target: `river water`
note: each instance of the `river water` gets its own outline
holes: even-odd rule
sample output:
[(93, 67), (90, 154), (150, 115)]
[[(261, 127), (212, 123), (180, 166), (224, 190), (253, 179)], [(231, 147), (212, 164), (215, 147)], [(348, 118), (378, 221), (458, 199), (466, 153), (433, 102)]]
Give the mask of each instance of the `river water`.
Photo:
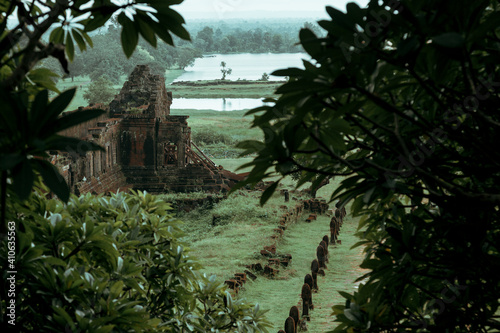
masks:
[(228, 111), (245, 110), (255, 108), (263, 105), (262, 99), (242, 98), (174, 98), (171, 107), (172, 110), (185, 109), (207, 110)]
[[(304, 53), (283, 53), (277, 54), (269, 53), (259, 54), (244, 53), (240, 54), (219, 54), (206, 56), (202, 58), (197, 58), (193, 66), (186, 68), (186, 72), (173, 81), (186, 81), (209, 80), (222, 79), (220, 62), (224, 61), (227, 67), (232, 69), (232, 73), (225, 78), (228, 80), (236, 80), (240, 79), (253, 80), (257, 80), (261, 78), (263, 73), (269, 74), (278, 69), (283, 69), (289, 67), (302, 67), (302, 59), (309, 57)], [(277, 80), (282, 79), (281, 77), (271, 76), (269, 80)]]
[[(186, 68), (186, 72), (173, 81), (217, 80), (222, 78), (220, 65), (222, 61), (226, 62), (226, 67), (231, 68), (233, 72), (225, 78), (228, 80), (257, 80), (261, 78), (263, 73), (269, 74), (278, 69), (282, 69), (290, 67), (297, 67), (302, 68), (302, 58), (308, 58), (307, 54), (301, 53), (271, 54), (273, 53), (259, 54), (244, 53), (242, 54), (219, 54), (207, 56), (197, 59), (192, 67)], [(263, 105), (261, 99), (238, 98), (174, 98), (171, 110), (188, 109), (230, 111), (251, 109)], [(282, 77), (270, 76), (270, 80), (282, 80)]]

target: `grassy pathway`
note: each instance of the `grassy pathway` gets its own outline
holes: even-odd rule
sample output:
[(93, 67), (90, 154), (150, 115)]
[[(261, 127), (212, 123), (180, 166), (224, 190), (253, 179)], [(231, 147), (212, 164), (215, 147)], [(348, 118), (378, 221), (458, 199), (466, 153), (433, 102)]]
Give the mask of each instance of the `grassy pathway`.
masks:
[[(231, 196), (212, 211), (194, 212), (180, 218), (186, 222), (186, 230), (189, 235), (187, 241), (192, 244), (192, 255), (198, 258), (204, 267), (203, 272), (216, 275), (221, 282), (231, 277), (235, 272), (241, 272), (245, 269), (244, 265), (264, 261), (259, 252), (264, 245), (270, 245), (270, 238), (282, 212), (278, 207), (284, 204), (282, 196), (276, 193), (263, 208), (258, 205), (259, 193), (250, 193), (246, 197), (235, 194)], [(309, 273), (312, 260), (316, 258), (316, 248), (324, 235), (329, 234), (329, 216), (318, 216), (317, 220), (310, 224), (306, 223), (304, 215), (298, 222), (289, 226), (276, 248), (279, 253), (291, 253), (293, 258), (292, 263), (287, 269), (281, 268), (278, 278), (273, 280), (260, 276), (254, 281), (249, 281), (239, 295), (253, 303), (259, 303), (261, 308), (270, 310), (267, 314), (267, 319), (275, 325), (268, 331), (274, 333), (283, 328), (284, 322), (288, 316), (290, 307), (298, 304), (305, 275)], [(313, 301), (315, 308), (311, 313), (311, 321), (307, 324), (309, 332), (316, 333), (327, 332), (335, 327), (334, 319), (331, 315), (333, 305), (343, 304), (344, 300), (337, 291), (352, 292), (355, 287), (354, 280), (365, 273), (359, 267), (362, 260), (361, 248), (350, 249), (359, 239), (354, 236), (359, 220), (351, 218), (347, 209), (348, 214), (345, 219), (340, 234), (341, 245), (329, 246), (330, 257), (325, 277), (318, 276), (319, 293), (313, 294)], [(232, 170), (251, 159), (220, 159), (214, 161), (223, 165), (227, 169)], [(214, 228), (210, 227), (211, 213), (229, 217), (228, 222)], [(338, 185), (340, 179), (336, 179), (318, 191), (318, 195), (326, 198)], [(291, 199), (290, 206), (294, 206), (296, 202)]]
[[(255, 282), (251, 282), (240, 296), (259, 303), (263, 309), (269, 309), (268, 318), (275, 326), (269, 332), (275, 332), (282, 328), (291, 306), (298, 304), (304, 276), (310, 272), (311, 261), (315, 259), (315, 250), (324, 235), (329, 233), (329, 217), (322, 216), (310, 224), (300, 222), (294, 225), (287, 230), (283, 239), (278, 246), (278, 252), (293, 254), (292, 264), (289, 268), (280, 270), (280, 275), (285, 279), (268, 280), (260, 276)], [(307, 323), (309, 332), (325, 332), (335, 327), (331, 313), (331, 307), (335, 304), (343, 304), (343, 298), (336, 292), (339, 290), (351, 292), (355, 287), (354, 280), (363, 274), (362, 270), (358, 267), (362, 258), (361, 249), (351, 249), (349, 248), (359, 240), (354, 236), (358, 221), (347, 217), (342, 228), (340, 236), (343, 245), (329, 246), (330, 256), (326, 276), (318, 278), (319, 293), (313, 295), (313, 303), (316, 307), (311, 313), (311, 321)]]

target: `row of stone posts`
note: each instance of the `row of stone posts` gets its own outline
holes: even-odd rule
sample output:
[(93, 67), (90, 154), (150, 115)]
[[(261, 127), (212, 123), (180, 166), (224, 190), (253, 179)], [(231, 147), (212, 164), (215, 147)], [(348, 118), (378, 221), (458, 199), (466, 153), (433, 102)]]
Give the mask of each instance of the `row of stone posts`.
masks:
[[(327, 268), (329, 253), (329, 244), (342, 244), (338, 238), (339, 232), (346, 214), (345, 208), (336, 208), (330, 222), (330, 237), (327, 235), (323, 236), (316, 250), (316, 257), (311, 263), (311, 272), (305, 275), (303, 284), (300, 295), (300, 300), (298, 306), (292, 306), (289, 311), (289, 317), (285, 319), (284, 330), (281, 330), (277, 333), (295, 333), (299, 331), (307, 331), (307, 322), (311, 320), (311, 311), (314, 310), (312, 295), (319, 291), (318, 282), (318, 275), (325, 276), (325, 271)], [(328, 207), (324, 202), (313, 199), (304, 205), (304, 209), (316, 212), (315, 214), (310, 214), (306, 220), (309, 224), (316, 219), (316, 214), (321, 214), (327, 212)], [(302, 313), (299, 312), (302, 307)]]

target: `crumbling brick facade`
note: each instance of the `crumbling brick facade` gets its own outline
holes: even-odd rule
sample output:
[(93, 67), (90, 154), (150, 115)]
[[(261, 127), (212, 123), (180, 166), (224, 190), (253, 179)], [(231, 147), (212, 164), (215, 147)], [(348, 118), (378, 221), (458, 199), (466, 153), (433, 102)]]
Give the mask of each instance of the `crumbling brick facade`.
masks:
[(170, 116), (171, 93), (166, 91), (164, 77), (152, 74), (148, 66), (139, 65), (134, 70), (120, 92), (109, 105), (93, 105), (87, 108), (100, 108), (106, 110), (107, 114), (65, 131), (61, 134), (92, 141), (103, 147), (105, 151), (95, 151), (82, 154), (75, 152), (58, 156), (58, 164), (61, 168), (72, 191), (76, 193), (104, 193), (130, 189), (144, 190), (153, 193), (202, 191), (217, 192), (228, 190), (240, 177), (218, 167), (191, 142), (191, 130), (187, 122), (188, 116)]

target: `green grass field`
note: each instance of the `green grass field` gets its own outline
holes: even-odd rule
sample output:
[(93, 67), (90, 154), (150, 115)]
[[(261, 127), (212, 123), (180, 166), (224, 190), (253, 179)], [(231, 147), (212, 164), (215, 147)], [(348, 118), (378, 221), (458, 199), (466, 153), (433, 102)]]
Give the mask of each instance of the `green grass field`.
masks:
[[(261, 192), (255, 191), (247, 192), (239, 191), (215, 206), (212, 210), (202, 209), (180, 214), (179, 218), (185, 222), (183, 228), (188, 235), (183, 239), (190, 244), (191, 254), (199, 260), (204, 267), (203, 272), (209, 275), (215, 274), (220, 282), (232, 277), (234, 273), (245, 271), (245, 266), (257, 262), (265, 263), (259, 252), (264, 246), (271, 244), (271, 236), (283, 212), (279, 207), (283, 205), (293, 206), (297, 202), (293, 200), (286, 204), (280, 193), (275, 193), (264, 207), (259, 206), (258, 202)], [(298, 304), (304, 277), (310, 270), (311, 261), (315, 258), (315, 250), (324, 235), (329, 234), (329, 217), (321, 216), (311, 224), (304, 223), (305, 217), (289, 227), (277, 245), (278, 252), (293, 254), (292, 265), (286, 269), (282, 268), (278, 279), (270, 279), (260, 276), (254, 281), (250, 280), (238, 296), (269, 310), (266, 318), (274, 325), (268, 332), (275, 332), (282, 329), (290, 307)], [(326, 276), (318, 278), (319, 293), (312, 294), (315, 308), (311, 313), (311, 321), (307, 323), (309, 332), (318, 333), (331, 330), (336, 326), (331, 307), (345, 302), (337, 291), (353, 292), (357, 285), (354, 281), (365, 273), (359, 266), (363, 256), (360, 248), (350, 249), (359, 240), (355, 235), (359, 219), (350, 218), (349, 213), (342, 228), (340, 238), (343, 244), (329, 247), (330, 255)], [(212, 125), (218, 121), (218, 112), (198, 112), (192, 111), (190, 122), (192, 127), (207, 125)], [(245, 172), (250, 169), (236, 170), (242, 165), (251, 161), (251, 157), (245, 158), (217, 158), (212, 161), (230, 171)], [(327, 198), (338, 185), (341, 179), (337, 178), (319, 190), (316, 196)], [(280, 188), (295, 189), (295, 184), (292, 179), (286, 178)], [(212, 225), (212, 215), (221, 216), (216, 225)], [(291, 197), (306, 198), (293, 193)], [(309, 183), (299, 189), (309, 187)]]
[[(189, 115), (188, 123), (192, 131), (192, 140), (211, 158), (234, 158), (240, 156), (241, 150), (235, 148), (236, 143), (245, 140), (262, 140), (262, 132), (258, 129), (254, 128), (250, 128), (253, 116), (244, 117), (245, 111), (234, 111), (226, 112), (202, 110), (176, 110), (171, 112), (172, 115)], [(207, 137), (209, 139), (216, 136), (222, 136), (226, 138), (225, 142), (218, 142), (206, 144), (202, 141)]]
[[(258, 301), (262, 308), (270, 309), (267, 317), (275, 325), (271, 331), (282, 329), (291, 306), (297, 305), (302, 313), (302, 309), (299, 305), (301, 288), (306, 274), (310, 273), (311, 261), (316, 258), (316, 248), (324, 235), (329, 235), (329, 217), (322, 216), (308, 225), (303, 220), (286, 230), (285, 234), (278, 246), (278, 252), (289, 253), (293, 256), (291, 267), (281, 268), (280, 274), (285, 276), (284, 280), (278, 279), (272, 280), (259, 277), (255, 282), (251, 282), (240, 296), (253, 301)], [(316, 333), (329, 331), (335, 327), (334, 319), (331, 315), (333, 305), (344, 303), (344, 299), (336, 291), (352, 292), (355, 287), (354, 281), (364, 273), (358, 266), (361, 262), (361, 256), (360, 249), (349, 249), (359, 240), (354, 235), (357, 225), (357, 219), (346, 218), (339, 237), (342, 241), (341, 245), (329, 245), (329, 261), (327, 265), (326, 276), (318, 276), (318, 282), (319, 292), (313, 294), (314, 311), (310, 311), (311, 321), (307, 323), (309, 332)]]
[(244, 116), (247, 111), (248, 110), (222, 112), (218, 111), (185, 109), (171, 111), (171, 115), (185, 115), (189, 116), (188, 122), (193, 132), (200, 131), (206, 129), (212, 129), (215, 131), (222, 131), (231, 136), (237, 141), (248, 138), (255, 138), (260, 137), (260, 130), (249, 128), (253, 119), (253, 116)]
[[(246, 265), (258, 262), (265, 264), (265, 260), (259, 253), (263, 246), (272, 244), (271, 236), (282, 214), (281, 205), (292, 206), (296, 204), (295, 200), (285, 203), (282, 195), (275, 193), (264, 207), (258, 206), (258, 199), (261, 192), (246, 192), (240, 191), (218, 204), (211, 210), (201, 208), (188, 213), (183, 213), (178, 217), (185, 222), (183, 228), (188, 235), (183, 239), (190, 244), (191, 254), (199, 260), (205, 268), (201, 271), (209, 275), (216, 275), (221, 282), (232, 277), (234, 273), (244, 271)], [(329, 217), (321, 216), (311, 224), (304, 223), (305, 215), (299, 222), (291, 225), (277, 244), (278, 252), (293, 254), (292, 264), (287, 268), (281, 268), (277, 279), (268, 279), (259, 275), (257, 280), (248, 282), (238, 296), (269, 310), (267, 318), (274, 325), (270, 332), (275, 332), (282, 328), (291, 306), (298, 304), (304, 277), (310, 270), (311, 261), (315, 258), (315, 250), (324, 235), (329, 234)], [(334, 319), (331, 315), (331, 306), (345, 302), (337, 290), (352, 292), (357, 285), (353, 281), (364, 273), (359, 267), (362, 257), (361, 249), (349, 249), (358, 240), (354, 235), (359, 221), (348, 216), (341, 231), (342, 245), (329, 246), (330, 259), (325, 277), (318, 278), (319, 293), (312, 294), (315, 308), (311, 313), (311, 320), (308, 324), (309, 332), (325, 332), (335, 327)], [(251, 160), (247, 159), (215, 159), (216, 164), (222, 164), (227, 170), (234, 170), (240, 165)], [(338, 184), (338, 180), (318, 190), (318, 195), (328, 196)], [(216, 226), (212, 225), (212, 215), (220, 216)], [(288, 179), (283, 186), (292, 188), (293, 182)], [(302, 198), (298, 193), (291, 196)]]
[(172, 92), (174, 97), (181, 98), (256, 98), (275, 97), (275, 91), (283, 82), (246, 81), (225, 81), (215, 80), (212, 81), (180, 82), (167, 86), (167, 90)]

